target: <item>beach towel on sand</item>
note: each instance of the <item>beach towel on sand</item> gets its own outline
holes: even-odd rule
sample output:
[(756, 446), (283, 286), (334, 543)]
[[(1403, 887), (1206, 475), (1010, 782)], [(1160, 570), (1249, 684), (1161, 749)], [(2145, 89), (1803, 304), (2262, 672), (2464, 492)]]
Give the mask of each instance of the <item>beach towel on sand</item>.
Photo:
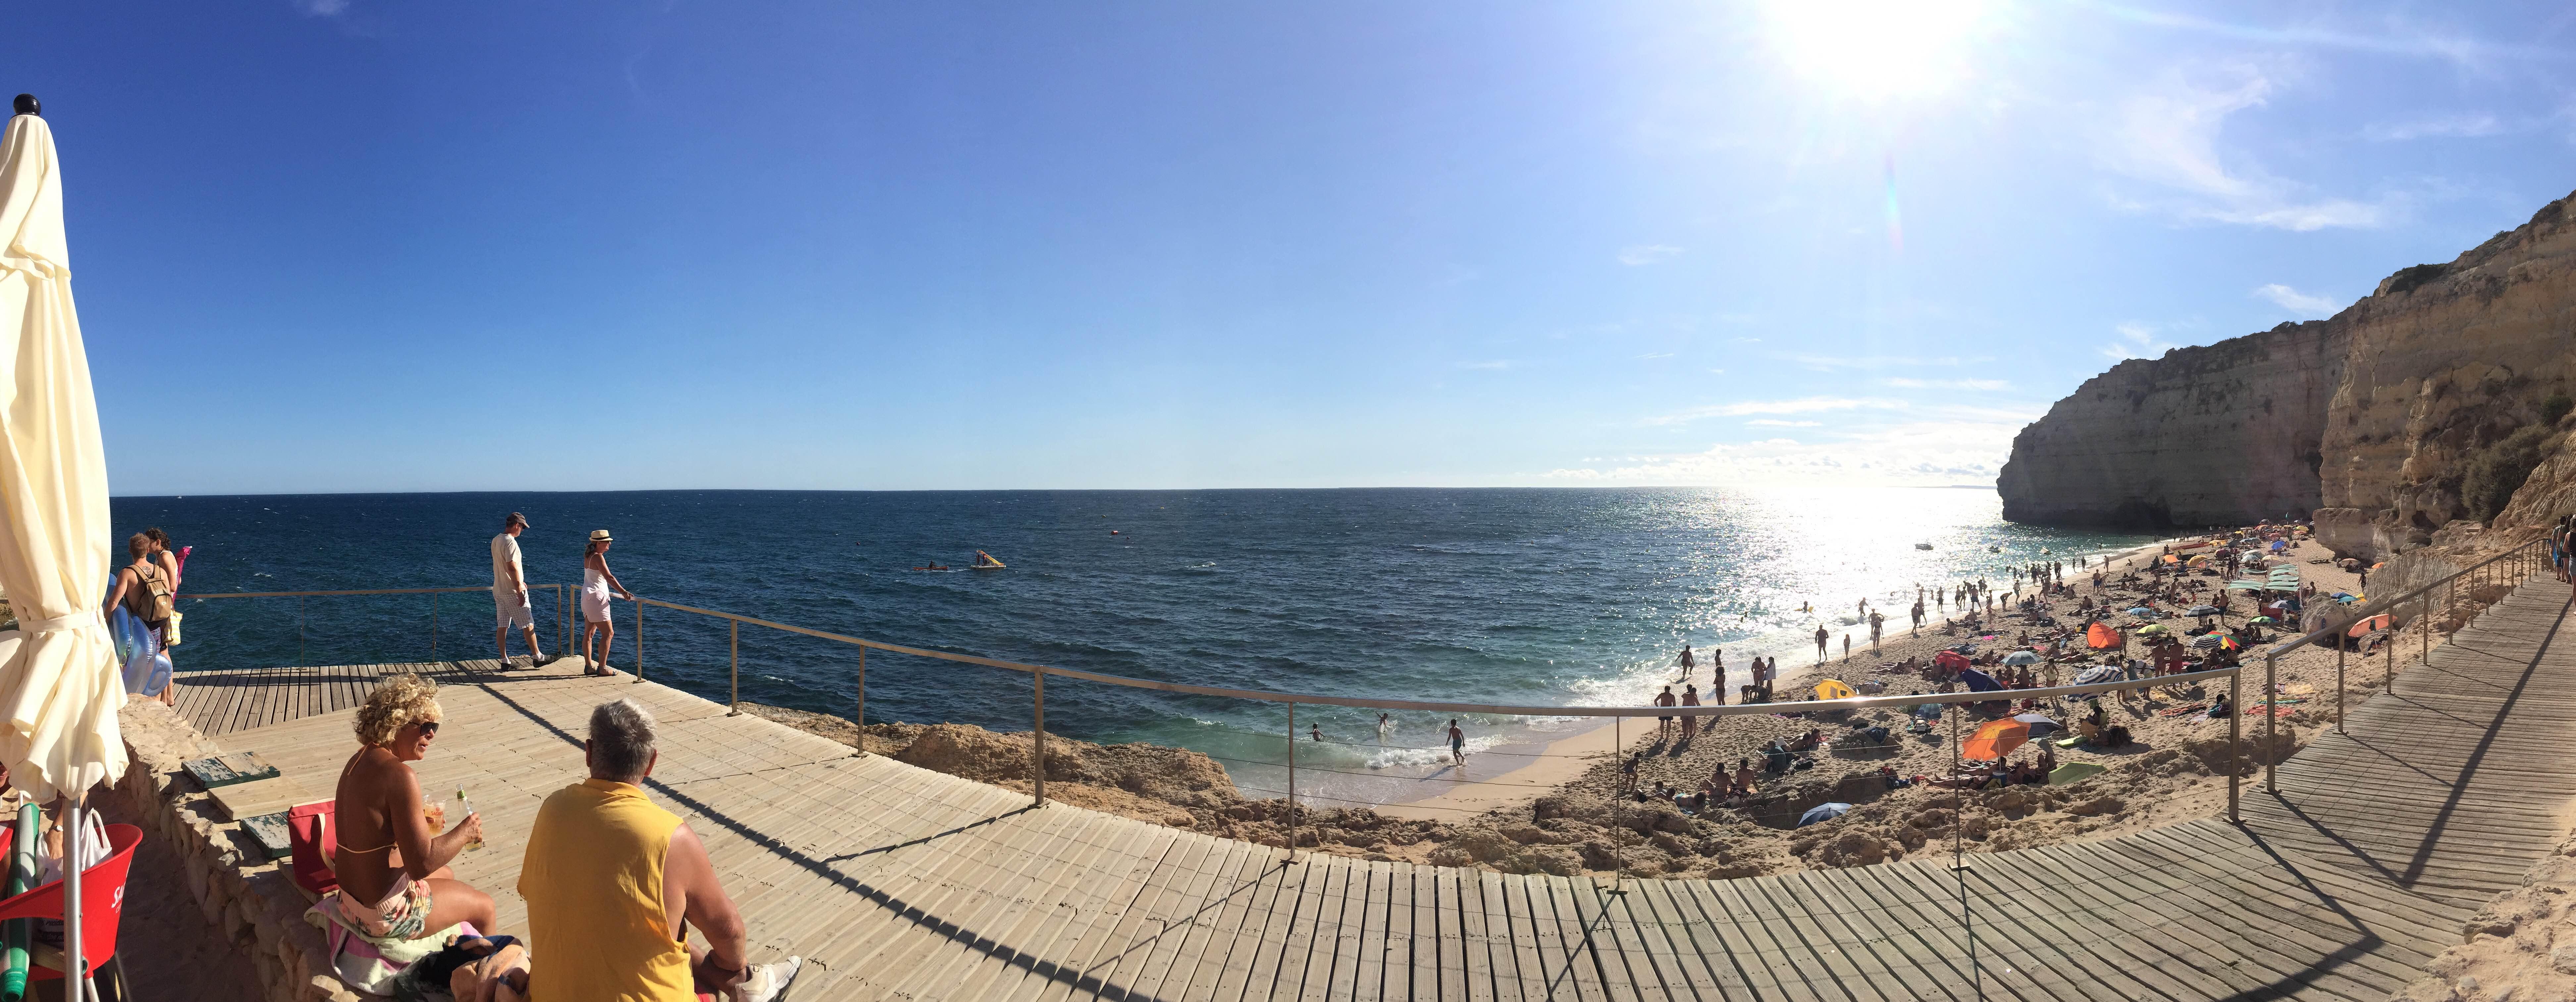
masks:
[(303, 913), (306, 921), (324, 932), (334, 973), (355, 989), (380, 995), (394, 995), (396, 977), (415, 961), (438, 952), (449, 937), (461, 934), (478, 935), (468, 923), (460, 923), (408, 940), (369, 937), (339, 909), (340, 892), (333, 891)]

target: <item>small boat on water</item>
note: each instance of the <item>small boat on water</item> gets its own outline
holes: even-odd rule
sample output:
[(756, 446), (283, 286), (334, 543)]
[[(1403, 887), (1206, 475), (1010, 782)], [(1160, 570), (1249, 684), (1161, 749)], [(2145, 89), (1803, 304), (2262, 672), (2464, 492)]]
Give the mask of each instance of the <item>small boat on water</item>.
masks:
[(932, 565), (912, 567), (912, 570), (919, 571), (948, 571), (953, 569), (945, 565), (932, 564)]
[(1004, 569), (1007, 565), (981, 550), (977, 550), (973, 561), (970, 565), (970, 569), (981, 570)]
[(1932, 543), (1924, 542), (1919, 542), (1914, 544), (1914, 548), (1918, 550), (1928, 551), (1933, 549)]

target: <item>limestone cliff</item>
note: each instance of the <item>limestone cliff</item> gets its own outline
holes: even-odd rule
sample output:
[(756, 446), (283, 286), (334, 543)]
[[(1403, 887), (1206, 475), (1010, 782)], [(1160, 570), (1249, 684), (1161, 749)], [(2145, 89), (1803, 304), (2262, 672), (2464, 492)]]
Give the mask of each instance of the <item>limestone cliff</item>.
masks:
[(2319, 505), (2318, 466), (2330, 399), (2341, 382), (2346, 336), (2330, 322), (2291, 324), (2202, 347), (2175, 349), (2159, 359), (2130, 359), (2093, 378), (2020, 433), (1998, 480), (2006, 519), (2022, 522), (2156, 528), (2195, 527), (2306, 513)]
[(2427, 541), (2434, 530), (2456, 519), (2497, 516), (2499, 525), (2555, 517), (2576, 471), (2550, 466), (2553, 496), (2495, 509), (2463, 500), (2471, 457), (2522, 428), (2544, 424), (2546, 401), (2576, 384), (2576, 218), (2569, 196), (2446, 264), (2417, 265), (2388, 276), (2374, 292), (2328, 320), (2280, 327), (2151, 360), (2128, 360), (2089, 382), (2021, 433), (1998, 482), (2009, 520), (2163, 528), (2229, 523), (2315, 508), (2321, 538), (2340, 552), (2374, 558)]

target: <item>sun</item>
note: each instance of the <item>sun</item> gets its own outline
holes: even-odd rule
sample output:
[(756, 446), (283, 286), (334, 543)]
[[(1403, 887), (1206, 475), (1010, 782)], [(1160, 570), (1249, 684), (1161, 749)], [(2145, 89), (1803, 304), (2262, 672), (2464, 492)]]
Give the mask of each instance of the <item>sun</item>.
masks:
[(1939, 94), (1967, 72), (1974, 40), (1993, 22), (1997, 5), (1989, 0), (1774, 0), (1768, 5), (1770, 36), (1791, 68), (1859, 99), (1884, 100)]

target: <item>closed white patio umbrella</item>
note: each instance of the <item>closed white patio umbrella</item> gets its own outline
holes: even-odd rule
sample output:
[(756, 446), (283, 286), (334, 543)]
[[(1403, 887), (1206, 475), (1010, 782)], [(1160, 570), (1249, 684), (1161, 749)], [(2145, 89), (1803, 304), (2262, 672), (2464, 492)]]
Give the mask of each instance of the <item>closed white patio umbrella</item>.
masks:
[[(0, 633), (0, 761), (10, 769), (12, 784), (41, 800), (72, 797), (68, 830), (76, 833), (88, 790), (121, 778), (126, 762), (117, 715), (126, 699), (111, 637), (101, 612), (114, 561), (108, 487), (96, 405), (71, 291), (59, 167), (52, 136), (32, 97), (22, 94), (0, 140), (0, 583), (19, 619), (19, 633)], [(79, 865), (66, 865), (66, 958), (80, 958)]]

